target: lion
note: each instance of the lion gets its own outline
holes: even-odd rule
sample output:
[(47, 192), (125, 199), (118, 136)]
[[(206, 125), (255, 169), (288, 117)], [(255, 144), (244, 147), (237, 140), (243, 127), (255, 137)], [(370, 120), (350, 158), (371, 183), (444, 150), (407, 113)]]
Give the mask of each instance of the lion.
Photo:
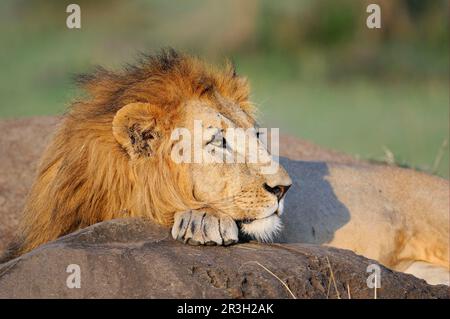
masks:
[[(172, 238), (193, 245), (229, 245), (239, 241), (239, 234), (263, 241), (271, 239), (281, 228), (280, 217), (283, 211), (283, 199), (292, 181), (281, 165), (275, 172), (266, 173), (261, 169), (268, 164), (245, 161), (233, 164), (216, 162), (204, 163), (174, 163), (171, 152), (177, 142), (169, 137), (177, 127), (193, 131), (194, 121), (201, 120), (205, 131), (202, 146), (209, 146), (209, 154), (213, 157), (237, 148), (234, 141), (225, 139), (225, 131), (231, 128), (250, 129), (256, 127), (255, 108), (249, 100), (249, 85), (245, 78), (237, 75), (231, 62), (221, 69), (210, 66), (196, 58), (170, 50), (164, 50), (159, 54), (145, 57), (137, 66), (129, 66), (121, 73), (114, 73), (98, 67), (93, 73), (80, 75), (77, 82), (88, 92), (88, 97), (74, 102), (64, 117), (40, 162), (37, 175), (26, 202), (19, 228), (18, 238), (8, 251), (9, 259), (21, 255), (59, 237), (96, 223), (117, 218), (142, 217), (172, 228)], [(255, 131), (247, 137), (255, 143), (269, 162), (274, 161)]]

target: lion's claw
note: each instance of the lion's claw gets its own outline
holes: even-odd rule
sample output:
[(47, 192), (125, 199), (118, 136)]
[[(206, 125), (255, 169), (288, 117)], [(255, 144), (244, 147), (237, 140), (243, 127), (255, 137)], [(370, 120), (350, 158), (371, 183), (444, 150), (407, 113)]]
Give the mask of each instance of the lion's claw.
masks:
[(209, 213), (193, 210), (189, 211), (176, 213), (174, 217), (174, 223), (172, 229), (172, 237), (177, 240), (192, 245), (222, 245), (226, 246), (236, 243), (238, 240), (238, 229), (234, 220), (229, 217), (217, 217)]

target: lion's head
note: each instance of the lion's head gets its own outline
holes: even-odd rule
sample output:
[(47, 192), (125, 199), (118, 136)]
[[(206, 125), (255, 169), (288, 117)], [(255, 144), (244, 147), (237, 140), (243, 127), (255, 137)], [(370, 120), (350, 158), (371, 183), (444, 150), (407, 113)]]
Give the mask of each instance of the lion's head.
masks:
[[(130, 216), (147, 216), (164, 225), (172, 225), (175, 212), (200, 208), (208, 209), (213, 214), (230, 216), (241, 225), (242, 232), (260, 240), (268, 239), (279, 228), (284, 194), (292, 182), (282, 166), (268, 173), (263, 170), (274, 161), (253, 129), (256, 125), (253, 106), (248, 99), (249, 89), (245, 79), (237, 75), (231, 65), (223, 69), (215, 69), (194, 58), (168, 50), (157, 56), (146, 57), (139, 66), (128, 67), (123, 73), (113, 73), (100, 68), (91, 74), (80, 76), (80, 82), (89, 94), (89, 98), (74, 103), (62, 123), (52, 143), (45, 154), (25, 210), (25, 216), (22, 226), (26, 250), (71, 231), (107, 219)], [(190, 153), (192, 161), (176, 162), (173, 155), (186, 156), (186, 149), (178, 148), (182, 139), (174, 138), (174, 132), (180, 128), (191, 134), (192, 141), (183, 140), (184, 146), (198, 142), (214, 162), (195, 161), (195, 146)], [(230, 128), (248, 129), (245, 144), (227, 138), (226, 131)], [(243, 152), (242, 147), (250, 144), (256, 146), (260, 158), (264, 158), (264, 163), (248, 161), (249, 152)], [(243, 156), (246, 160), (232, 163), (214, 161), (229, 152)], [(197, 124), (203, 129), (199, 143), (194, 129)]]

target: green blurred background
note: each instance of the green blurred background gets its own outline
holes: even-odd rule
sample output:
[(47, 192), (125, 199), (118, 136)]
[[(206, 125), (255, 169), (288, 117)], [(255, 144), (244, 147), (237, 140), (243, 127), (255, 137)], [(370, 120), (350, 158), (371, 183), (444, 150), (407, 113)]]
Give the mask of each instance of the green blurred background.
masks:
[[(118, 1), (46, 1), (2, 0), (0, 4), (0, 118), (62, 113), (79, 92), (72, 82), (73, 74), (89, 71), (95, 63), (117, 70), (125, 63), (134, 61), (140, 51), (152, 52), (161, 47), (169, 46), (204, 57), (212, 62), (221, 62), (228, 56), (237, 64), (238, 72), (249, 77), (253, 90), (252, 100), (260, 106), (262, 124), (278, 127), (283, 131), (366, 159), (394, 162), (448, 177), (449, 90), (448, 2), (444, 0), (339, 0), (295, 0), (273, 1), (269, 0), (189, 1), (138, 0)], [(82, 28), (70, 30), (66, 26), (66, 5), (74, 2), (81, 6)], [(382, 29), (366, 28), (366, 7), (370, 2), (381, 5)]]

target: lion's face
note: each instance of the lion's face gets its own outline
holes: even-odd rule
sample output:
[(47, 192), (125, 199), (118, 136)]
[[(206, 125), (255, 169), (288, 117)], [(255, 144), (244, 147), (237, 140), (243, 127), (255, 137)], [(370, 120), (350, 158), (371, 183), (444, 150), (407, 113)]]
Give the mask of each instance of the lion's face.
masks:
[[(113, 122), (113, 135), (129, 156), (130, 162), (127, 166), (132, 167), (133, 193), (135, 210), (144, 213), (148, 212), (162, 224), (170, 224), (176, 212), (198, 209), (208, 210), (214, 215), (231, 217), (239, 224), (242, 233), (263, 241), (269, 239), (281, 227), (280, 216), (283, 211), (283, 198), (291, 183), (288, 174), (272, 157), (257, 134), (253, 105), (248, 101), (249, 89), (245, 78), (236, 75), (233, 66), (222, 70), (212, 69), (194, 59), (174, 55), (161, 57), (148, 73), (148, 78), (142, 77), (143, 71), (137, 77), (134, 85), (126, 91), (122, 100), (124, 104), (115, 114)], [(230, 137), (230, 130), (234, 130), (234, 136)], [(179, 132), (188, 133), (189, 138)]]
[[(269, 240), (281, 227), (280, 216), (283, 212), (284, 195), (291, 184), (291, 180), (283, 167), (274, 161), (254, 128), (254, 120), (237, 105), (230, 100), (216, 94), (214, 99), (196, 99), (185, 102), (182, 106), (182, 115), (172, 116), (146, 103), (134, 103), (120, 110), (113, 123), (113, 130), (116, 138), (129, 153), (133, 164), (143, 168), (136, 176), (139, 191), (138, 197), (140, 202), (153, 202), (148, 207), (155, 208), (155, 202), (160, 201), (170, 191), (153, 188), (150, 192), (145, 189), (155, 183), (180, 186), (176, 192), (182, 193), (184, 197), (191, 196), (190, 203), (185, 206), (189, 209), (205, 208), (217, 215), (227, 215), (237, 222), (243, 235), (263, 241)], [(167, 163), (169, 173), (162, 177), (162, 163)], [(175, 200), (165, 200), (165, 207)], [(182, 208), (180, 204), (171, 214)], [(147, 194), (153, 198), (149, 199), (141, 194)], [(181, 136), (180, 132), (188, 133)], [(152, 166), (146, 162), (153, 162)]]
[[(292, 182), (285, 170), (270, 155), (254, 127), (252, 121), (240, 108), (229, 101), (221, 100), (222, 104), (226, 104), (229, 111), (224, 114), (210, 102), (200, 101), (191, 101), (185, 105), (186, 113), (184, 124), (194, 138), (201, 142), (204, 153), (203, 161), (189, 164), (192, 181), (193, 193), (196, 199), (204, 203), (215, 211), (228, 215), (238, 222), (242, 233), (262, 241), (269, 240), (281, 227), (280, 216), (283, 212), (284, 195)], [(245, 134), (239, 136), (239, 129)], [(250, 157), (259, 154), (257, 159)], [(193, 139), (190, 145), (195, 146)], [(194, 153), (191, 159), (195, 161)]]

